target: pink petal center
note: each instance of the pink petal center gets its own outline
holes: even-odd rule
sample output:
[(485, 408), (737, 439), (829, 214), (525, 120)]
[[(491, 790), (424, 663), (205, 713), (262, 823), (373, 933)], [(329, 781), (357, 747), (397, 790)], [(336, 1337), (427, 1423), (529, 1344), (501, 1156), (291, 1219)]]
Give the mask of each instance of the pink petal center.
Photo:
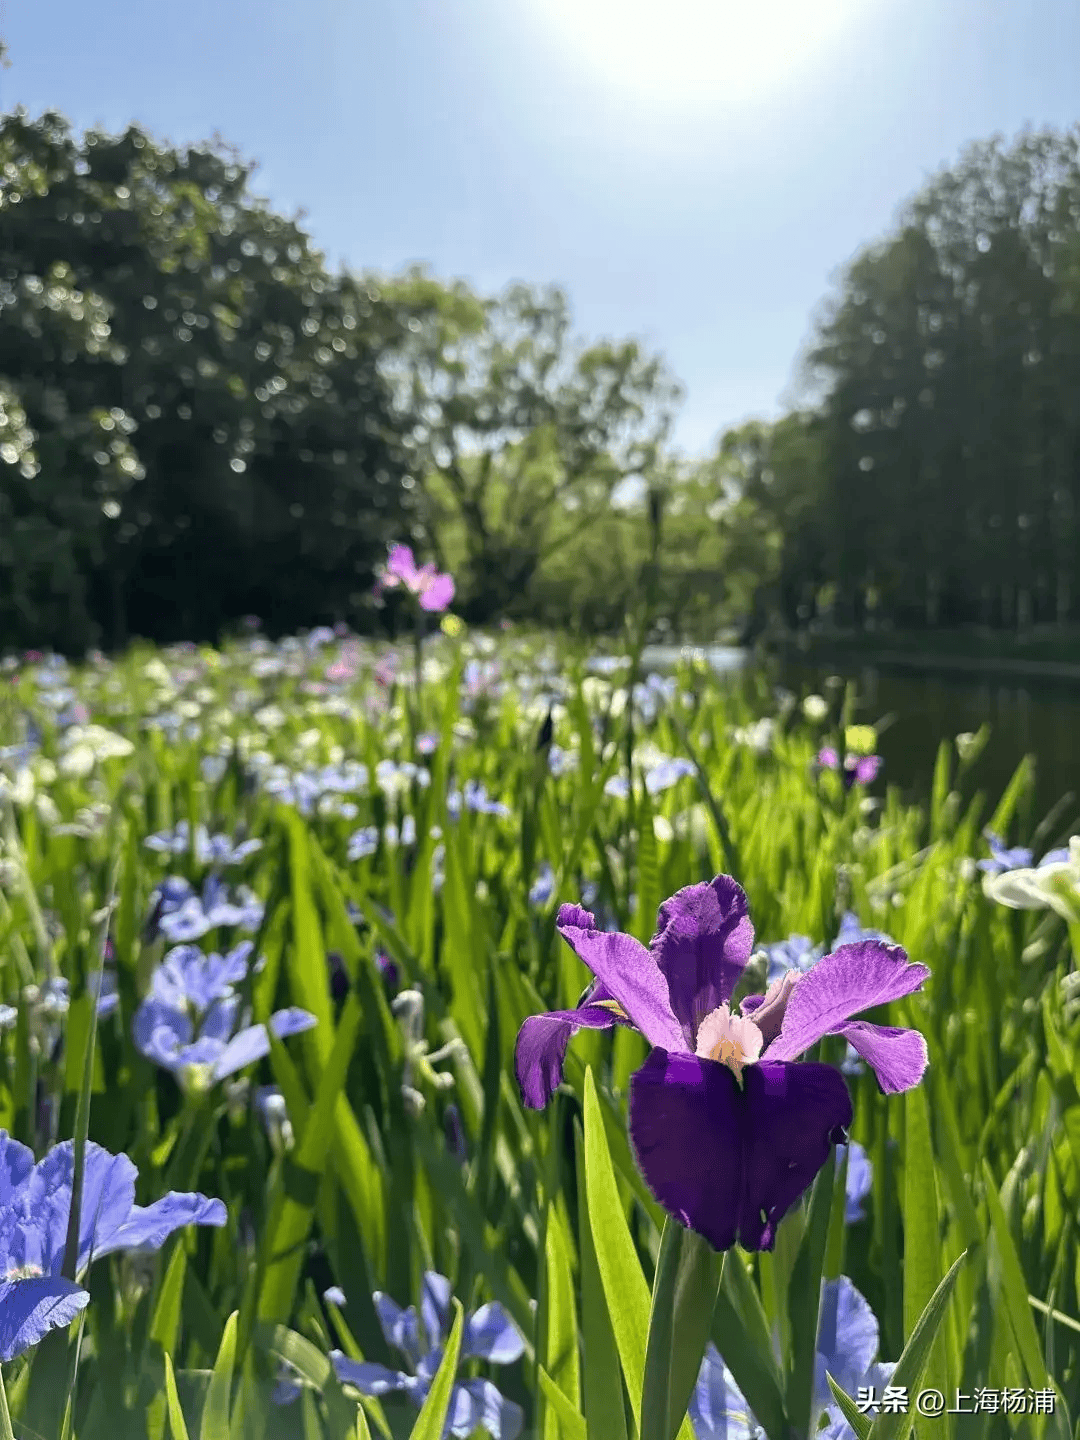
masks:
[(757, 1025), (751, 1019), (731, 1014), (729, 1005), (725, 1003), (704, 1017), (698, 1029), (695, 1054), (699, 1057), (712, 1059), (726, 1065), (740, 1079), (743, 1066), (759, 1059), (763, 1043), (763, 1036)]

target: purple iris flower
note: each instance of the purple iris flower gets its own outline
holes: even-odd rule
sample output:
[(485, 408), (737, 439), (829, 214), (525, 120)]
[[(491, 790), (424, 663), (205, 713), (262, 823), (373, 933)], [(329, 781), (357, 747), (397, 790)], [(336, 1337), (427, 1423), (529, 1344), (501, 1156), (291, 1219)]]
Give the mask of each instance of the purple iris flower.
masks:
[(845, 1189), (845, 1223), (852, 1224), (866, 1218), (861, 1204), (872, 1188), (873, 1168), (865, 1149), (857, 1141), (850, 1141), (845, 1145), (838, 1145), (836, 1151), (836, 1161), (838, 1168), (842, 1161), (844, 1152), (848, 1152), (848, 1165)]
[(766, 983), (770, 985), (779, 979), (790, 970), (805, 972), (824, 954), (824, 945), (815, 946), (810, 938), (799, 934), (791, 934), (786, 941), (774, 943), (763, 947), (768, 960)]
[(145, 936), (148, 944), (160, 933), (160, 922), (163, 917), (173, 914), (194, 894), (193, 888), (187, 880), (181, 877), (169, 876), (162, 880), (152, 893), (151, 898), (150, 912), (147, 918)]
[[(991, 858), (977, 861), (977, 868), (993, 876), (1010, 870), (1033, 867), (1034, 853), (1032, 849), (1024, 847), (1006, 848), (1002, 837), (986, 828), (983, 833), (991, 851)], [(1039, 863), (1038, 869), (1048, 864), (1068, 862), (1070, 853), (1067, 847), (1048, 851)]]
[[(813, 1403), (810, 1432), (822, 1440), (854, 1440), (854, 1434), (834, 1400), (826, 1378), (826, 1371), (854, 1398), (861, 1387), (880, 1392), (891, 1380), (896, 1364), (877, 1361), (879, 1326), (867, 1301), (845, 1275), (823, 1284), (816, 1346)], [(756, 1440), (764, 1434), (714, 1344), (709, 1342), (688, 1410), (697, 1440)], [(817, 1429), (823, 1414), (827, 1419), (826, 1427)]]
[(874, 940), (889, 946), (895, 946), (897, 942), (885, 932), (875, 929), (862, 927), (855, 911), (845, 911), (837, 936), (833, 943), (833, 950), (845, 945)]
[(817, 765), (823, 768), (840, 771), (845, 789), (850, 789), (853, 783), (868, 785), (876, 779), (884, 763), (882, 757), (877, 755), (861, 756), (850, 754), (841, 762), (836, 750), (832, 747), (823, 747), (817, 754)]
[(645, 776), (645, 788), (650, 795), (659, 793), (671, 787), (684, 777), (695, 774), (694, 765), (687, 759), (677, 757), (664, 760), (651, 769)]
[[(402, 1391), (418, 1410), (422, 1407), (442, 1358), (449, 1327), (451, 1282), (434, 1271), (424, 1272), (419, 1318), (414, 1307), (403, 1310), (381, 1291), (373, 1295), (376, 1311), (387, 1344), (404, 1355), (413, 1373), (392, 1370), (382, 1364), (349, 1360), (340, 1350), (330, 1354), (338, 1379), (365, 1394), (378, 1396)], [(467, 1437), (480, 1427), (497, 1440), (516, 1440), (523, 1427), (524, 1414), (518, 1405), (504, 1398), (492, 1382), (483, 1378), (454, 1383), (443, 1436)], [(491, 1301), (466, 1318), (459, 1359), (477, 1358), (496, 1364), (511, 1364), (523, 1354), (524, 1342), (500, 1303)]]
[(738, 1241), (747, 1250), (771, 1249), (779, 1221), (809, 1186), (852, 1119), (852, 1102), (840, 1070), (829, 1064), (796, 1061), (828, 1033), (844, 1036), (873, 1069), (883, 1094), (901, 1092), (919, 1083), (927, 1063), (927, 1044), (918, 1032), (856, 1020), (862, 1012), (919, 990), (930, 971), (909, 961), (903, 949), (872, 941), (843, 946), (802, 974), (790, 970), (763, 995), (746, 997), (736, 1015), (728, 1005), (752, 951), (753, 933), (744, 891), (732, 878), (720, 874), (713, 881), (684, 888), (659, 908), (657, 930), (648, 948), (629, 935), (600, 931), (592, 914), (573, 904), (561, 906), (556, 927), (604, 988), (587, 995), (576, 1010), (529, 1017), (520, 1028), (515, 1069), (525, 1105), (541, 1109), (560, 1081), (566, 1044), (577, 1028), (608, 1028), (619, 1021), (635, 1026), (654, 1047), (629, 1084), (629, 1130), (637, 1162), (654, 1197), (670, 1213), (722, 1252)]
[[(225, 834), (210, 835), (205, 825), (199, 824), (195, 830), (194, 850), (197, 863), (201, 865), (232, 866), (240, 864), (263, 847), (262, 839), (255, 838), (234, 844), (233, 840)], [(145, 846), (160, 853), (183, 855), (188, 851), (190, 842), (189, 826), (187, 820), (180, 820), (172, 831), (164, 831), (151, 835), (144, 840)]]
[[(85, 1288), (61, 1275), (72, 1199), (73, 1145), (69, 1140), (55, 1147), (36, 1165), (32, 1151), (0, 1130), (0, 1276), (0, 1361), (7, 1362), (41, 1340), (49, 1330), (69, 1323), (90, 1300)], [(223, 1202), (200, 1194), (171, 1192), (146, 1208), (134, 1204), (137, 1169), (126, 1155), (114, 1155), (91, 1141), (86, 1145), (77, 1267), (80, 1276), (93, 1259), (119, 1250), (154, 1251), (177, 1229), (188, 1224), (224, 1225), (227, 1215)]]
[(454, 598), (455, 588), (453, 578), (448, 574), (439, 574), (431, 563), (417, 568), (411, 547), (396, 544), (390, 551), (387, 566), (378, 579), (375, 589), (376, 598), (380, 597), (383, 590), (403, 586), (418, 602), (421, 609), (431, 612), (445, 611)]
[(540, 867), (536, 880), (530, 890), (528, 896), (529, 904), (535, 907), (545, 906), (550, 900), (554, 889), (555, 875), (552, 867), (546, 860)]
[(157, 921), (157, 930), (169, 940), (177, 943), (196, 940), (219, 926), (235, 927), (249, 931), (257, 930), (262, 920), (265, 906), (248, 887), (240, 887), (237, 893), (238, 903), (229, 902), (227, 886), (217, 877), (211, 874), (204, 883), (201, 898), (191, 893), (176, 908), (162, 913)]
[[(180, 945), (171, 950), (152, 975), (150, 992), (137, 1009), (133, 1023), (133, 1035), (138, 1051), (172, 1073), (184, 1087), (205, 1089), (270, 1053), (265, 1025), (240, 1023), (240, 997), (233, 988), (247, 977), (252, 944), (245, 940), (226, 955), (205, 955), (194, 946)], [(272, 1015), (268, 1025), (278, 1039), (310, 1029), (317, 1023), (314, 1014), (298, 1008), (287, 1008)]]
[(377, 826), (366, 826), (357, 831), (348, 839), (347, 857), (350, 862), (354, 862), (372, 855), (377, 851), (379, 840), (379, 832)]

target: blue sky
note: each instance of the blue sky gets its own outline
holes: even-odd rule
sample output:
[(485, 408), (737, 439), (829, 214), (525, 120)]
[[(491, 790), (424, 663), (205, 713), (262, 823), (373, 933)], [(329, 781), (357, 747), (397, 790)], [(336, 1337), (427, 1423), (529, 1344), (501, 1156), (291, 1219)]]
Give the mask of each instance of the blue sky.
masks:
[(571, 298), (576, 332), (587, 338), (636, 336), (663, 356), (687, 390), (674, 438), (689, 453), (705, 453), (722, 429), (747, 417), (780, 414), (814, 313), (849, 257), (889, 229), (901, 202), (970, 141), (1030, 124), (1067, 126), (1080, 118), (1080, 5), (1072, 0), (742, 0), (360, 0), (187, 0), (175, 6), (140, 0), (0, 0), (0, 27), (14, 63), (0, 75), (1, 108), (59, 109), (77, 125), (120, 129), (133, 119), (175, 143), (204, 139), (216, 130), (261, 164), (253, 187), (286, 213), (304, 207), (307, 227), (332, 263), (394, 272), (417, 260), (492, 294), (514, 279), (563, 285)]

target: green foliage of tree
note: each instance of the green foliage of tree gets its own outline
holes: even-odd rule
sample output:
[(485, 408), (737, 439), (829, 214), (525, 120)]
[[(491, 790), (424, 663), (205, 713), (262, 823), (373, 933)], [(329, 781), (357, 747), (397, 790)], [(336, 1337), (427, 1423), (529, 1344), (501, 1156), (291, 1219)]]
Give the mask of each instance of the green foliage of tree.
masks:
[[(383, 370), (396, 384), (399, 417), (412, 420), (410, 437), (417, 470), (422, 476), (421, 526), (440, 564), (456, 571), (462, 614), (474, 621), (531, 614), (535, 605), (551, 606), (530, 588), (541, 569), (573, 533), (618, 533), (620, 520), (611, 510), (612, 495), (626, 480), (647, 475), (657, 466), (680, 391), (659, 358), (646, 356), (635, 341), (572, 345), (568, 302), (560, 289), (512, 285), (498, 298), (479, 298), (463, 282), (444, 286), (417, 268), (400, 278), (379, 282), (384, 298), (398, 313), (397, 335)], [(593, 598), (581, 613), (611, 609)]]
[[(861, 253), (845, 272), (840, 293), (824, 315), (807, 356), (807, 373), (826, 385), (820, 420), (821, 465), (806, 482), (819, 533), (811, 544), (798, 525), (808, 582), (825, 576), (836, 585), (839, 618), (861, 622), (875, 614), (901, 624), (977, 623), (1003, 625), (1066, 620), (1075, 612), (1080, 538), (1080, 315), (1077, 258), (1080, 253), (1080, 125), (1067, 132), (1025, 132), (1008, 148), (999, 137), (971, 146), (956, 167), (942, 172), (905, 206), (896, 233)], [(819, 557), (818, 577), (811, 576), (810, 552)]]
[(23, 418), (25, 445), (0, 445), (0, 513), (6, 521), (0, 551), (0, 634), (9, 641), (78, 648), (101, 637), (118, 644), (131, 632), (159, 639), (212, 636), (228, 619), (253, 610), (277, 630), (354, 613), (370, 588), (374, 564), (407, 522), (410, 496), (401, 483), (408, 461), (378, 357), (397, 321), (368, 282), (345, 274), (333, 277), (296, 221), (278, 216), (246, 189), (252, 170), (220, 142), (181, 150), (155, 143), (135, 125), (118, 137), (91, 131), (78, 141), (54, 112), (31, 122), (21, 110), (0, 123), (0, 383)]

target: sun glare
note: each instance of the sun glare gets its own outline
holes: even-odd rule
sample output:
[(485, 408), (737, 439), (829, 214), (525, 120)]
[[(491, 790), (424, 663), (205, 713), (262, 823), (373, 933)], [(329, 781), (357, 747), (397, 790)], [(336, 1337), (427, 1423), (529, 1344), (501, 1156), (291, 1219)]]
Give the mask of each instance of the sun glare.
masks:
[(767, 100), (807, 72), (821, 58), (855, 12), (855, 0), (736, 0), (661, 0), (532, 0), (540, 18), (549, 28), (568, 62), (590, 79), (624, 92), (628, 99), (674, 114), (722, 111)]

